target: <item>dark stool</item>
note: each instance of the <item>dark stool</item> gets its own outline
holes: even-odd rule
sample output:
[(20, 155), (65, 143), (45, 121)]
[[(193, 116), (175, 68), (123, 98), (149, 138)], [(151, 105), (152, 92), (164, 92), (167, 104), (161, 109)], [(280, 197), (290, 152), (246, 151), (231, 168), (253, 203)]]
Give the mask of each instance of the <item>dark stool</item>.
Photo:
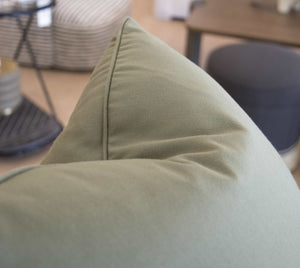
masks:
[(252, 42), (247, 43), (230, 45), (214, 50), (208, 59), (207, 68), (207, 72), (224, 87), (224, 89), (228, 92), (253, 120), (283, 157), (293, 158), (287, 160), (291, 170), (297, 163), (297, 151), (296, 147), (300, 134), (300, 55), (290, 49), (278, 45)]

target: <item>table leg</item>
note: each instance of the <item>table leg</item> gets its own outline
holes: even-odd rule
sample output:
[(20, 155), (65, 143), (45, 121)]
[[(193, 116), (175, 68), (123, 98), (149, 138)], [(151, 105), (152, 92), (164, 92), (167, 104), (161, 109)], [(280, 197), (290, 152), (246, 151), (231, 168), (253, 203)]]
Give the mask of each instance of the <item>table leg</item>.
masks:
[(200, 60), (200, 53), (201, 37), (201, 33), (193, 31), (194, 30), (188, 30), (187, 44), (186, 49), (186, 55), (188, 59), (189, 59), (196, 64), (199, 64)]
[(53, 105), (48, 91), (43, 77), (40, 69), (37, 63), (36, 57), (35, 57), (33, 49), (30, 42), (28, 38), (27, 38), (30, 27), (31, 24), (33, 19), (33, 15), (30, 15), (25, 27), (23, 26), (22, 22), (19, 17), (16, 18), (18, 25), (19, 28), (22, 32), (22, 36), (17, 47), (14, 58), (17, 61), (19, 57), (23, 43), (25, 42), (27, 49), (31, 59), (31, 61), (35, 70), (39, 81), (41, 86), (47, 102), (52, 114), (55, 118), (57, 117), (56, 112)]
[(17, 61), (18, 61), (22, 47), (23, 44), (27, 38), (28, 32), (33, 19), (33, 15), (30, 15), (30, 16), (27, 21), (25, 27), (23, 27), (22, 23), (19, 18), (17, 18), (17, 22), (18, 26), (20, 29), (22, 33), (22, 35), (15, 52), (14, 56), (14, 60)]
[(16, 61), (18, 60), (24, 44), (25, 45), (31, 59), (31, 62), (36, 72), (45, 97), (52, 114), (50, 115), (41, 109), (24, 96), (22, 102), (12, 114), (8, 115), (0, 115), (0, 156), (22, 156), (26, 154), (37, 150), (47, 145), (52, 143), (62, 130), (63, 128), (57, 119), (55, 111), (42, 74), (41, 70), (38, 65), (37, 60), (30, 42), (28, 38), (28, 34), (33, 20), (34, 14), (24, 14), (29, 16), (27, 20), (24, 24), (20, 19), (17, 13), (16, 21), (21, 33), (21, 36), (15, 51), (14, 58)]

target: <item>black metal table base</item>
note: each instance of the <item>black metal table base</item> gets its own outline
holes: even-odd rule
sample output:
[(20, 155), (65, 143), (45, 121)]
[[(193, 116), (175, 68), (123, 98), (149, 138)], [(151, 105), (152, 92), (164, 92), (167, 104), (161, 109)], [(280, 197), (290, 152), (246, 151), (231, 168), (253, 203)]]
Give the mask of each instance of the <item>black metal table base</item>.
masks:
[(62, 125), (57, 121), (55, 117), (47, 114), (27, 99), (24, 98), (23, 102), (15, 112), (9, 116), (0, 116), (0, 156), (21, 156), (30, 152), (36, 151), (49, 144), (51, 144), (62, 130)]
[(33, 20), (34, 14), (34, 13), (30, 14), (28, 19), (24, 26), (21, 21), (20, 17), (16, 17), (17, 24), (19, 28), (19, 29), (22, 33), (21, 37), (16, 49), (14, 57), (14, 60), (18, 61), (24, 43), (26, 45), (32, 64), (35, 70), (42, 89), (47, 102), (51, 110), (51, 112), (56, 118), (56, 113), (46, 86), (46, 84), (43, 77), (40, 69), (38, 65), (37, 60), (35, 55), (31, 44), (28, 38), (29, 29), (30, 29)]
[[(29, 31), (32, 24), (34, 15), (40, 10), (53, 7), (55, 6), (55, 0), (53, 0), (43, 6), (31, 7), (23, 9), (13, 9), (8, 12), (0, 12), (0, 18), (7, 17), (15, 18), (17, 22), (17, 25), (21, 33), (21, 37), (14, 54), (14, 60), (18, 61), (23, 45), (27, 48), (32, 64), (35, 70), (46, 100), (51, 112), (51, 116), (39, 108), (26, 98), (24, 98), (22, 104), (9, 116), (0, 116), (0, 156), (21, 156), (39, 149), (47, 145), (52, 143), (62, 130), (62, 126), (57, 119), (56, 112), (53, 105), (45, 82), (40, 69), (32, 46), (28, 38)], [(29, 16), (23, 25), (20, 16)]]

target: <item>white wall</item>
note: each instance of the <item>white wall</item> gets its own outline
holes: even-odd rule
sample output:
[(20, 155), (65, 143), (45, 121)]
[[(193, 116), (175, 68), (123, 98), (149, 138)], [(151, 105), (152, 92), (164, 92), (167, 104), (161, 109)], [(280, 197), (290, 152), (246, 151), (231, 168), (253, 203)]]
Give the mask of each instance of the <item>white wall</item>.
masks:
[(191, 3), (193, 0), (155, 0), (155, 16), (161, 19), (182, 18), (186, 18), (189, 12), (189, 8)]

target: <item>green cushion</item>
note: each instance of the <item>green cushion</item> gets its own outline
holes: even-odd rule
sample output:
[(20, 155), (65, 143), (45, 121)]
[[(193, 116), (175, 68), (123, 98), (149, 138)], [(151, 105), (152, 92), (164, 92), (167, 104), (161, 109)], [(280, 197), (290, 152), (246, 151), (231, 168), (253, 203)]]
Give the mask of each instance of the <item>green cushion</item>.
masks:
[(236, 268), (271, 267), (298, 268), (300, 263), (300, 197), (296, 183), (276, 152), (254, 124), (220, 86), (198, 67), (142, 29), (129, 17), (109, 46), (99, 65), (95, 70), (66, 128), (53, 146), (43, 165), (15, 171), (1, 178), (0, 193), (0, 267), (79, 268), (85, 267), (126, 268), (182, 268), (217, 267)]

